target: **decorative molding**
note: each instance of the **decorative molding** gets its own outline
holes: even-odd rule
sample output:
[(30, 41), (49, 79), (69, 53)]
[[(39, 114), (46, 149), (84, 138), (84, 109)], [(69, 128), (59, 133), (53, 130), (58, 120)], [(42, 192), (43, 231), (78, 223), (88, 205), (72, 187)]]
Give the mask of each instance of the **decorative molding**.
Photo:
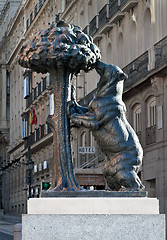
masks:
[(161, 77), (155, 77), (151, 79), (152, 88), (155, 96), (157, 97), (163, 94), (163, 78)]

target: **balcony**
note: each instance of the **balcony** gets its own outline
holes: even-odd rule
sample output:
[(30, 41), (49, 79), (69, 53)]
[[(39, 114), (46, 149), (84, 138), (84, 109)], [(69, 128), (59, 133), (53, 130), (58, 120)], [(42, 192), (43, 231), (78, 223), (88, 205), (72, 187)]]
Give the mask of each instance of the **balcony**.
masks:
[(155, 67), (157, 67), (161, 65), (162, 64), (166, 63), (167, 59), (167, 37), (164, 38), (154, 46), (155, 54)]
[(148, 69), (148, 51), (147, 51), (132, 62), (130, 64), (123, 68), (123, 70), (127, 75), (128, 73), (128, 78), (125, 82), (125, 89), (132, 86), (135, 83), (139, 80), (143, 78), (149, 72)]
[(73, 1), (71, 0), (66, 0), (66, 7)]
[(83, 30), (83, 31), (85, 34), (89, 34), (89, 26), (86, 26)]
[(98, 27), (100, 28), (108, 22), (109, 14), (109, 5), (107, 4), (100, 10), (99, 15), (99, 20), (98, 18), (99, 22), (99, 26)]
[(91, 21), (89, 27), (89, 34), (92, 36), (96, 33), (98, 28), (97, 23), (98, 15), (96, 15)]
[(108, 21), (112, 24), (116, 23), (121, 20), (122, 20), (125, 14), (119, 10), (114, 14), (114, 16)]
[(33, 21), (36, 17), (38, 13), (42, 7), (44, 3), (46, 0), (39, 0), (39, 2), (35, 5), (34, 9), (35, 10), (30, 13), (30, 18), (26, 20), (26, 32), (28, 30)]
[(44, 137), (52, 132), (52, 129), (46, 124), (42, 124), (44, 125), (39, 126), (39, 128), (35, 129), (35, 131), (31, 133), (32, 134), (28, 136), (25, 141), (25, 148), (26, 148), (32, 145), (37, 142), (41, 139), (44, 138)]
[(148, 127), (146, 130), (146, 145), (150, 145), (151, 144), (156, 143), (156, 126), (150, 126), (152, 127)]
[(104, 34), (111, 30), (113, 28), (113, 24), (110, 24), (109, 21), (109, 4), (105, 5), (99, 13), (99, 32), (100, 34)]
[(51, 78), (47, 76), (48, 77), (44, 77), (42, 80), (42, 82), (38, 83), (38, 86), (31, 90), (33, 91), (29, 94), (29, 95), (27, 99), (26, 105), (27, 109), (36, 99), (38, 99), (39, 96), (43, 96), (41, 94), (46, 92), (43, 91), (47, 90), (48, 90), (48, 89), (51, 85)]
[(137, 5), (138, 1), (139, 0), (121, 0), (121, 10), (124, 12), (126, 12), (131, 11), (129, 10), (133, 8)]
[(117, 14), (115, 13), (119, 10), (118, 1), (119, 0), (110, 0), (109, 3), (109, 18), (111, 18), (115, 15), (113, 14)]

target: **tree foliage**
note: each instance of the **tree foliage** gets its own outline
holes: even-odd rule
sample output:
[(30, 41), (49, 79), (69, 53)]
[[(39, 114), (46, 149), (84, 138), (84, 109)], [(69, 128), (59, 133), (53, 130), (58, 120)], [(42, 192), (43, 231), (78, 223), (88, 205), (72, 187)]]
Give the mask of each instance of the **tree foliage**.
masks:
[(42, 30), (37, 33), (31, 42), (25, 44), (21, 49), (18, 58), (19, 63), (22, 67), (29, 68), (34, 71), (44, 73), (49, 72), (49, 69), (62, 67), (69, 68), (72, 73), (77, 73), (81, 70), (88, 71), (92, 69), (94, 64), (97, 60), (101, 58), (100, 51), (98, 47), (94, 44), (92, 38), (83, 32), (81, 28), (72, 24), (68, 24), (61, 20), (56, 25), (52, 24), (47, 30)]

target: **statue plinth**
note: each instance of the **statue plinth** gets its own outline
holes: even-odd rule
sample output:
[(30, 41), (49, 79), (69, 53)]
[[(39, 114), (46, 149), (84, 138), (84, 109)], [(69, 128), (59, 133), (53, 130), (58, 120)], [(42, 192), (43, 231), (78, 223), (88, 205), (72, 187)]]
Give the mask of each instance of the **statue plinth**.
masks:
[(116, 197), (118, 198), (127, 197), (131, 198), (132, 197), (147, 197), (148, 193), (145, 191), (102, 191), (104, 190), (98, 191), (93, 191), (87, 190), (89, 191), (73, 191), (55, 192), (51, 192), (43, 191), (41, 195), (42, 198), (64, 198), (64, 197), (68, 198), (72, 197), (83, 198), (88, 198), (97, 197), (97, 198), (101, 197), (108, 198), (112, 198)]
[[(65, 197), (71, 194), (71, 192), (54, 192), (49, 194), (60, 196), (57, 197), (30, 198), (28, 201), (28, 214), (22, 215), (22, 235), (25, 240), (32, 240), (34, 239), (39, 240), (52, 239), (68, 239), (72, 240), (79, 239), (90, 239), (94, 240), (101, 239), (122, 239), (126, 240), (135, 239), (147, 239), (156, 240), (158, 239), (165, 240), (165, 214), (159, 214), (159, 202), (156, 198), (136, 197)], [(108, 192), (104, 193), (104, 191), (87, 191), (88, 195), (95, 194), (109, 194)], [(124, 192), (118, 192), (115, 194), (128, 194)], [(79, 194), (80, 196), (86, 194), (86, 191)], [(62, 198), (63, 194), (68, 194)]]

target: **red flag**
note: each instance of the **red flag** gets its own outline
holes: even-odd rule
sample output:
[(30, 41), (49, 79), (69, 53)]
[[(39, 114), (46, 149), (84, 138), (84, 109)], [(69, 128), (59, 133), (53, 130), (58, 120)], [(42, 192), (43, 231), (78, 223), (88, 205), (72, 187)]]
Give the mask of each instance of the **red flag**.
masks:
[(34, 107), (33, 109), (32, 107), (33, 114), (32, 119), (32, 123), (30, 124), (34, 125), (33, 124), (37, 125), (37, 117), (35, 111)]

